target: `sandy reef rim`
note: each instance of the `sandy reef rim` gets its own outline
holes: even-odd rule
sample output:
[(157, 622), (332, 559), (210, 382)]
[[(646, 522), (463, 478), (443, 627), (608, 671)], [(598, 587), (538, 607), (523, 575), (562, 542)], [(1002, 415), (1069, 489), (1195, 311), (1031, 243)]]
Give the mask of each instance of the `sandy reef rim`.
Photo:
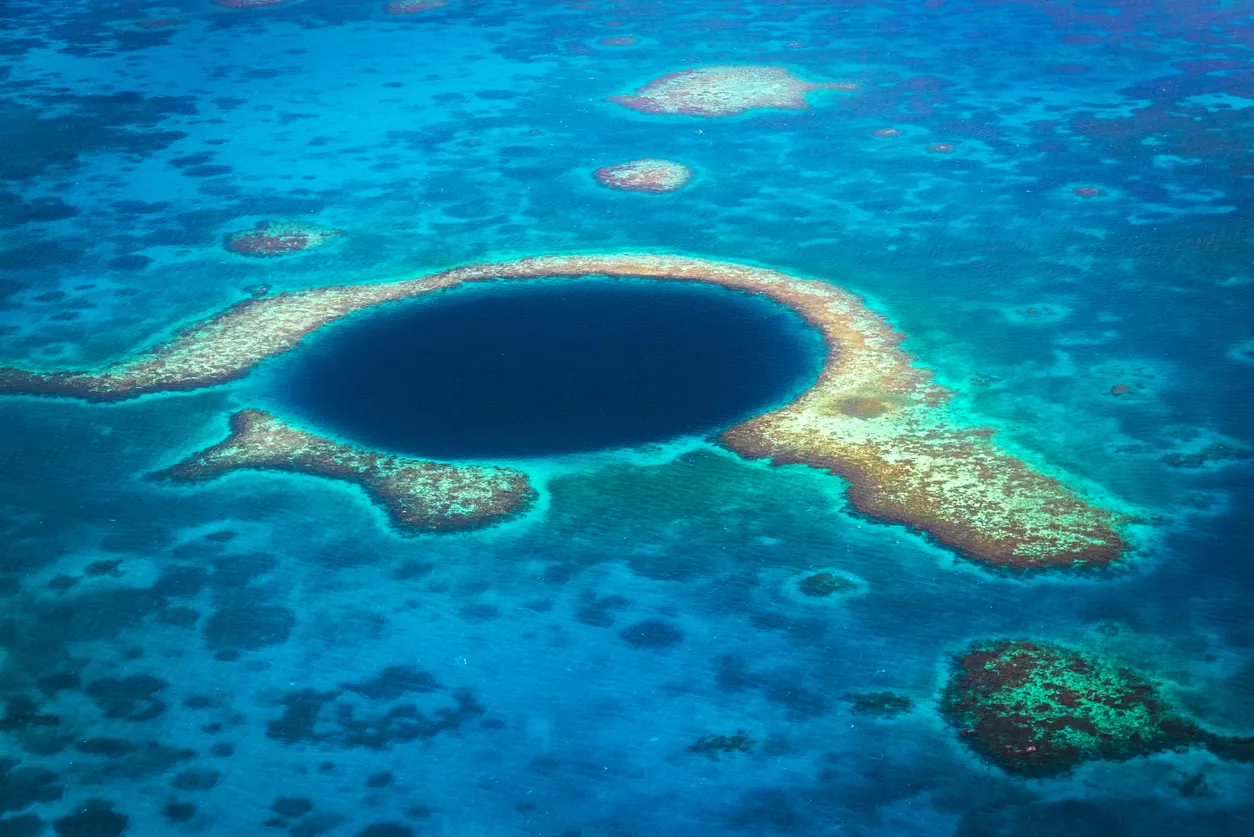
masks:
[[(405, 280), (312, 288), (247, 299), (181, 329), (169, 340), (92, 370), (43, 372), (12, 367), (0, 368), (0, 393), (72, 397), (108, 403), (151, 393), (196, 390), (244, 377), (261, 361), (297, 347), (307, 334), (360, 310), (468, 283), (516, 279), (609, 277), (701, 282), (768, 298), (792, 309), (821, 334), (826, 354), (816, 382), (790, 402), (735, 425), (718, 435), (719, 443), (746, 458), (781, 464), (803, 464), (839, 475), (848, 482), (851, 507), (868, 517), (909, 527), (984, 565), (1012, 571), (1104, 567), (1127, 560), (1126, 515), (1098, 506), (1062, 480), (1046, 474), (994, 443), (992, 428), (969, 426), (949, 404), (952, 394), (900, 347), (905, 337), (858, 296), (828, 282), (749, 264), (674, 255), (616, 253), (543, 256), (469, 264)], [(337, 451), (330, 440), (314, 437), (266, 458), (238, 443), (223, 450), (237, 451), (242, 468), (249, 462), (350, 479), (338, 462), (334, 467), (308, 451)], [(277, 427), (274, 433), (244, 434), (241, 439), (288, 437)], [(244, 425), (270, 427), (256, 416)], [(219, 456), (214, 471), (228, 467)]]

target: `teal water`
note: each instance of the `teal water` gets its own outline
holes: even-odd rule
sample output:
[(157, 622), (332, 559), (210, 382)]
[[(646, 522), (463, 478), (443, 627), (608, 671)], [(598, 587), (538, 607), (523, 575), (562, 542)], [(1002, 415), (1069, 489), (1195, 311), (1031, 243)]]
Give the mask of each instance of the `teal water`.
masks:
[[(277, 401), (269, 368), (224, 387), (104, 405), (35, 398), (0, 398), (0, 649), (0, 835), (647, 835), (1235, 835), (1254, 834), (1253, 768), (1194, 748), (1086, 765), (1055, 779), (1020, 779), (974, 756), (938, 709), (952, 658), (976, 638), (1028, 637), (1081, 647), (1145, 674), (1179, 709), (1214, 731), (1254, 735), (1250, 475), (1254, 283), (1249, 140), (1254, 108), (1254, 3), (973, 1), (576, 3), (450, 0), (448, 7), (400, 18), (365, 0), (317, 0), (237, 11), (196, 0), (151, 3), (5, 3), (0, 51), (0, 362), (41, 368), (88, 367), (123, 355), (267, 286), (271, 292), (413, 276), (459, 264), (548, 253), (658, 251), (765, 265), (852, 289), (909, 336), (904, 347), (956, 392), (962, 410), (1027, 459), (1142, 515), (1146, 532), (1129, 567), (1111, 574), (1016, 577), (991, 573), (914, 533), (852, 514), (840, 479), (800, 466), (769, 468), (688, 436), (534, 464), (541, 497), (532, 514), (496, 527), (455, 535), (405, 537), (354, 487), (310, 477), (246, 472), (187, 488), (144, 478), (223, 437), (230, 412)], [(640, 114), (606, 101), (673, 71), (716, 64), (782, 64), (803, 79), (857, 83), (855, 92), (814, 92), (805, 111), (756, 110), (722, 119)], [(251, 261), (224, 250), (225, 236), (265, 220), (293, 220), (346, 231), (325, 247), (287, 258)], [(594, 169), (641, 157), (671, 158), (695, 169), (691, 185), (666, 196), (615, 192), (595, 184)], [(857, 595), (818, 600), (797, 594), (797, 579), (822, 568), (857, 579)], [(909, 698), (909, 712), (856, 713), (856, 695), (883, 690)], [(742, 730), (753, 744), (715, 759), (693, 745)]]

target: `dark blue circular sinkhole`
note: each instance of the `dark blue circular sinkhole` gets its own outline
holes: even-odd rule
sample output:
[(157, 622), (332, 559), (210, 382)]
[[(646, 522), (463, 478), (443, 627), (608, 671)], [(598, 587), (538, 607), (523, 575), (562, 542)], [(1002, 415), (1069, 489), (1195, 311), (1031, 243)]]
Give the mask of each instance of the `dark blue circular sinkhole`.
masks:
[(278, 411), (308, 428), (366, 447), (436, 459), (504, 459), (596, 451), (712, 433), (786, 402), (815, 381), (825, 356), (820, 336), (794, 312), (769, 300), (703, 283), (638, 279), (566, 278), (474, 283), (366, 311), (321, 330), (271, 368)]

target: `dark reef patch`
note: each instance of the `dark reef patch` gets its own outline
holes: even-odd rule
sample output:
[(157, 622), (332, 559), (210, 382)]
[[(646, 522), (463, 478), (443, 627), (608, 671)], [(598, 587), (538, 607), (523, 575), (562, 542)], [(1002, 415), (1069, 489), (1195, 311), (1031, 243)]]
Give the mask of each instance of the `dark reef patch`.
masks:
[(220, 783), (222, 775), (219, 771), (205, 768), (190, 768), (177, 773), (171, 782), (171, 787), (183, 791), (205, 791), (213, 789)]
[(135, 675), (124, 678), (104, 678), (88, 683), (84, 690), (102, 711), (105, 717), (136, 722), (151, 721), (166, 712), (166, 704), (156, 695), (168, 685), (165, 681), (150, 675)]
[(287, 608), (269, 602), (260, 591), (247, 590), (228, 599), (210, 617), (203, 631), (207, 645), (212, 649), (222, 651), (252, 650), (285, 642), (296, 624), (295, 614)]
[(153, 130), (160, 122), (173, 115), (193, 115), (197, 112), (190, 98), (146, 97), (136, 92), (121, 92), (112, 94), (79, 96), (64, 94), (54, 97), (60, 115), (48, 116), (40, 109), (9, 101), (0, 101), (0, 143), (7, 151), (0, 160), (0, 180), (28, 181), (50, 168), (70, 166), (82, 155), (104, 153), (147, 155), (163, 149), (185, 136), (182, 132)]
[(626, 642), (637, 649), (658, 650), (665, 650), (683, 642), (685, 635), (680, 629), (669, 623), (658, 619), (649, 619), (634, 624), (622, 630), (619, 635)]
[(136, 750), (136, 745), (127, 739), (109, 738), (90, 738), (82, 741), (76, 746), (77, 750), (86, 754), (102, 756), (106, 758), (115, 759), (121, 758), (132, 753)]
[(73, 217), (78, 214), (78, 209), (56, 198), (37, 198), (25, 200), (18, 195), (7, 191), (0, 191), (0, 228), (12, 228), (28, 223), (44, 223)]
[(411, 837), (414, 833), (412, 828), (403, 824), (393, 823), (377, 823), (368, 826), (360, 831), (358, 837)]
[(59, 837), (119, 837), (126, 831), (129, 821), (128, 817), (114, 811), (112, 803), (98, 799), (90, 799), (82, 805), (82, 809), (76, 813), (62, 817), (54, 821), (54, 830)]
[(432, 738), (482, 716), (484, 711), (467, 688), (457, 688), (445, 693), (441, 690), (422, 697), (421, 704), (411, 698), (392, 701), (374, 701), (364, 706), (359, 699), (341, 698), (342, 692), (321, 692), (305, 689), (289, 692), (281, 701), (283, 713), (267, 723), (267, 737), (289, 744), (305, 742), (352, 748), (358, 747), (381, 749), (399, 743)]
[(197, 809), (193, 803), (181, 801), (169, 801), (162, 806), (161, 812), (164, 817), (171, 822), (182, 823), (190, 821), (195, 814)]
[(271, 810), (283, 817), (293, 819), (299, 818), (310, 812), (314, 808), (313, 803), (310, 799), (303, 797), (279, 797), (271, 804)]
[(532, 456), (632, 446), (690, 435), (705, 436), (782, 403), (814, 381), (823, 360), (822, 344), (796, 313), (769, 301), (706, 285), (625, 280), (568, 279), (467, 286), (355, 316), (308, 339), (306, 347), (274, 362), (272, 381), (285, 413), (368, 447), (442, 459)]
[(41, 833), (45, 827), (43, 820), (36, 815), (26, 814), (6, 819), (0, 819), (0, 837), (32, 837)]
[(428, 694), (437, 691), (441, 688), (435, 677), (428, 672), (404, 666), (389, 666), (369, 680), (359, 683), (343, 683), (344, 688), (376, 701), (389, 701), (398, 699), (410, 693)]
[(0, 814), (20, 810), (34, 803), (57, 801), (64, 793), (64, 787), (58, 783), (59, 775), (53, 771), (37, 767), (18, 767), (18, 762), (13, 759), (0, 759)]

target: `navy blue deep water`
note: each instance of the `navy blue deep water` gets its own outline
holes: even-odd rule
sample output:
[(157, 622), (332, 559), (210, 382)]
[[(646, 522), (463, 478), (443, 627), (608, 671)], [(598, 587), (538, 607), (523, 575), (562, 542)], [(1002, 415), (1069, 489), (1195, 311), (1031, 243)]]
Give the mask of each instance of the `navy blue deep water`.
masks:
[[(954, 391), (960, 411), (1022, 457), (1145, 522), (1129, 566), (1109, 573), (1022, 577), (992, 572), (906, 529), (854, 514), (838, 476), (741, 459), (699, 435), (799, 386), (814, 348), (792, 317), (727, 316), (716, 334), (690, 333), (671, 307), (669, 335), (756, 356), (757, 341), (788, 333), (770, 352), (723, 414), (668, 413), (673, 429), (573, 446), (546, 439), (526, 464), (540, 491), (531, 512), (500, 526), (439, 536), (400, 533), (357, 486), (281, 472), (249, 472), (178, 486), (148, 476), (224, 439), (232, 412), (256, 405), (322, 430), (281, 389), (326, 344), (455, 302), (459, 293), (349, 318), (246, 376), (213, 388), (104, 403), (0, 395), (0, 837), (241, 836), (421, 837), (1247, 837), (1254, 834), (1254, 767), (1187, 747), (1036, 780), (1006, 773), (973, 753), (939, 707), (955, 656), (975, 640), (1001, 636), (1067, 644), (1141, 673), (1184, 715), (1221, 734), (1254, 736), (1254, 161), (1254, 0), (460, 0), (410, 15), (387, 14), (383, 0), (310, 0), (236, 10), (205, 0), (5, 0), (0, 5), (0, 366), (76, 370), (114, 361), (255, 294), (404, 279), (470, 263), (563, 253), (666, 253), (766, 266), (851, 289), (907, 336), (903, 347)], [(759, 109), (721, 118), (637, 113), (608, 100), (670, 73), (711, 65), (767, 65), (857, 90), (812, 92), (805, 110)], [(317, 250), (261, 260), (228, 253), (222, 242), (264, 220), (345, 231)], [(660, 157), (692, 167), (692, 183), (670, 195), (612, 191), (595, 181), (598, 167)], [(797, 581), (819, 569), (855, 578), (857, 593), (828, 600), (797, 594)], [(908, 699), (908, 711), (868, 713), (858, 697), (883, 691)], [(482, 452), (487, 432), (440, 437), (450, 454)], [(697, 307), (697, 292), (662, 290), (656, 298)], [(607, 445), (579, 456), (538, 454)], [(516, 311), (541, 303), (519, 291)]]
[(375, 449), (453, 460), (529, 457), (629, 447), (712, 433), (786, 402), (814, 382), (825, 353), (819, 335), (786, 307), (732, 291), (693, 283), (594, 279), (458, 288), (436, 296), (390, 306), (315, 335), (308, 346), (282, 359), (274, 379), (280, 402), (305, 424)]

